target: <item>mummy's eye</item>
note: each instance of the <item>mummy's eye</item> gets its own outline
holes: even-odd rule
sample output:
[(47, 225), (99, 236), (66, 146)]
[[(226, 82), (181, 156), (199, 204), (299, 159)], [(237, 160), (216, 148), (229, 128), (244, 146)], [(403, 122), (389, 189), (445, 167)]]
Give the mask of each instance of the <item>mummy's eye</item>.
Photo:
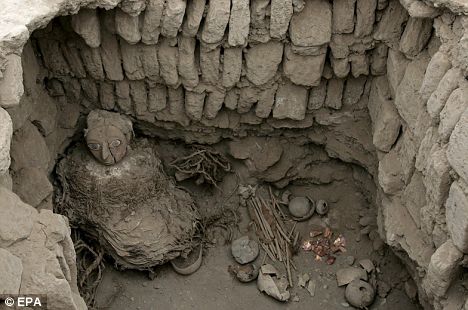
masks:
[(96, 143), (90, 143), (89, 145), (88, 143), (88, 148), (93, 151), (96, 151), (100, 149), (101, 148), (100, 144)]
[(114, 148), (119, 146), (121, 143), (121, 141), (119, 140), (114, 140), (110, 143), (110, 147)]

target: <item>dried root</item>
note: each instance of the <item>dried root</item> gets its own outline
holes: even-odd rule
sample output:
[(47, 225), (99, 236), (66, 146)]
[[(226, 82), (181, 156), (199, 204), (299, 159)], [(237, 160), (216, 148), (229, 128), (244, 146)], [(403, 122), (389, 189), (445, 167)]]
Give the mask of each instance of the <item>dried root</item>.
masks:
[(176, 180), (181, 181), (189, 178), (196, 177), (197, 179), (197, 184), (201, 184), (206, 182), (217, 187), (217, 183), (222, 180), (225, 173), (231, 171), (231, 165), (225, 156), (218, 152), (202, 146), (194, 145), (193, 148), (193, 153), (187, 156), (177, 159), (170, 163), (170, 166), (176, 169)]
[(79, 230), (74, 229), (73, 233), (75, 249), (77, 259), (78, 287), (81, 295), (90, 309), (95, 308), (95, 298), (97, 289), (102, 279), (103, 273), (105, 267), (104, 262), (104, 249), (100, 247), (98, 243), (88, 243), (83, 239)]

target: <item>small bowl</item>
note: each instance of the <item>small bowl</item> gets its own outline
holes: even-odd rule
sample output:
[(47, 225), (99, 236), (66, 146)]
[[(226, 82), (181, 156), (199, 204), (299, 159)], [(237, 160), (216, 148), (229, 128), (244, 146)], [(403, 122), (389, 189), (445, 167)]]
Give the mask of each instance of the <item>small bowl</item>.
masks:
[(200, 244), (189, 254), (187, 258), (178, 257), (170, 261), (173, 268), (178, 274), (184, 275), (188, 275), (192, 274), (200, 268), (202, 261), (203, 246)]

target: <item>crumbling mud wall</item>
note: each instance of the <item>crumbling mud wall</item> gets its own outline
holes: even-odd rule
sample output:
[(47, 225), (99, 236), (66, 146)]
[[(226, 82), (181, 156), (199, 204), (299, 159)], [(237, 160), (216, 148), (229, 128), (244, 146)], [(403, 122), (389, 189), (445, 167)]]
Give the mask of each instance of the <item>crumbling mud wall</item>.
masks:
[[(82, 116), (95, 107), (130, 114), (138, 131), (150, 136), (211, 144), (230, 139), (229, 152), (235, 158), (246, 160), (249, 170), (261, 179), (282, 187), (291, 181), (301, 179), (324, 183), (339, 177), (343, 170), (350, 169), (357, 182), (368, 182), (367, 173), (371, 175), (377, 188), (375, 199), (381, 236), (405, 262), (418, 285), (421, 302), (428, 308), (445, 309), (463, 305), (467, 296), (457, 275), (465, 272), (468, 249), (468, 116), (467, 112), (468, 6), (461, 1), (375, 0), (289, 0), (173, 1), (153, 0), (69, 1), (52, 4), (44, 1), (37, 5), (37, 11), (21, 9), (21, 0), (8, 9), (0, 38), (2, 78), (0, 84), (0, 182), (11, 188), (26, 202), (39, 209), (51, 209), (52, 186), (47, 177), (72, 136), (82, 128)], [(259, 140), (251, 141), (252, 135), (264, 138), (260, 148), (272, 152), (266, 161), (255, 148)], [(52, 20), (58, 15), (76, 14)]]

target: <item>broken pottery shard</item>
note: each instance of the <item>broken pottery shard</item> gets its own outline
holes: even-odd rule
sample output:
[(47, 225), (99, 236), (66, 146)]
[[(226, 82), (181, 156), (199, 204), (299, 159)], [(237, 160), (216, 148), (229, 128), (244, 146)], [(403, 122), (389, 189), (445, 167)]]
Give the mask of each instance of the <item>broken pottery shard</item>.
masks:
[(229, 0), (218, 0), (214, 1), (211, 1), (208, 6), (208, 11), (206, 16), (204, 25), (201, 36), (202, 41), (206, 43), (217, 43), (221, 41), (224, 35), (227, 25), (229, 21), (231, 1)]
[(272, 0), (271, 3), (270, 31), (270, 36), (273, 38), (282, 39), (285, 35), (288, 29), (291, 17), (293, 13), (293, 9), (292, 0)]
[(247, 39), (249, 32), (250, 19), (249, 0), (232, 0), (232, 4), (229, 23), (229, 29), (228, 42), (230, 46), (243, 46), (247, 43)]
[(205, 8), (206, 0), (193, 0), (188, 2), (186, 10), (186, 15), (182, 30), (183, 35), (188, 36), (195, 37), (198, 32)]
[(135, 44), (139, 42), (141, 38), (139, 27), (139, 16), (132, 16), (126, 13), (119, 9), (116, 9), (115, 18), (115, 23), (116, 33), (118, 34), (130, 44)]
[(332, 17), (331, 6), (329, 2), (325, 0), (313, 0), (311, 1), (307, 1), (304, 9), (299, 13), (292, 16), (289, 32), (291, 42), (295, 45), (304, 47), (313, 46), (319, 46), (330, 42), (332, 29)]
[(363, 259), (359, 261), (359, 263), (368, 273), (372, 272), (375, 268), (375, 267), (373, 263), (370, 259)]
[(164, 13), (164, 16), (162, 21), (161, 34), (168, 38), (172, 38), (176, 37), (180, 27), (181, 27), (185, 11), (186, 5), (186, 0), (172, 0), (170, 1), (166, 1), (166, 5)]
[(160, 26), (163, 12), (164, 4), (165, 0), (149, 0), (144, 14), (142, 28), (141, 30), (142, 42), (146, 44), (157, 44), (160, 32)]
[(298, 286), (305, 288), (307, 283), (310, 279), (309, 274), (305, 273), (306, 274), (300, 274), (298, 277)]
[(316, 282), (314, 280), (310, 280), (307, 286), (307, 290), (312, 297), (316, 296), (315, 295), (316, 287)]
[(248, 236), (244, 236), (237, 239), (232, 242), (231, 248), (231, 252), (234, 258), (238, 263), (242, 264), (246, 264), (251, 262), (255, 260), (259, 253), (259, 247), (257, 242), (253, 240), (250, 240)]
[(364, 269), (355, 267), (348, 267), (346, 268), (340, 269), (336, 272), (337, 282), (338, 286), (342, 286), (350, 283), (354, 280), (357, 279), (361, 279), (367, 281), (368, 277), (366, 272)]
[(72, 15), (71, 21), (71, 25), (74, 31), (80, 35), (84, 40), (89, 47), (95, 48), (99, 47), (101, 43), (101, 39), (100, 24), (99, 19), (97, 15), (97, 11), (89, 9), (82, 9), (76, 15)]
[(265, 293), (270, 296), (280, 301), (286, 301), (290, 299), (290, 294), (287, 290), (288, 286), (288, 280), (284, 277), (278, 278), (276, 275), (277, 271), (273, 266), (269, 265), (263, 265), (257, 279), (257, 286), (260, 291)]

